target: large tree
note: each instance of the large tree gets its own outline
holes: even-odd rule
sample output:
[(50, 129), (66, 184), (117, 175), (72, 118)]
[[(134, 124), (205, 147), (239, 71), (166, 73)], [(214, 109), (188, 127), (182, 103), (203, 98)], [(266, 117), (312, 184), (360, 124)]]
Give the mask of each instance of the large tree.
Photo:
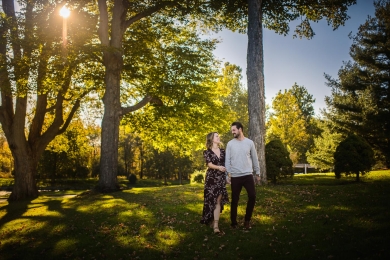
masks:
[[(247, 64), (248, 93), (249, 123), (249, 138), (255, 141), (261, 168), (262, 180), (266, 181), (265, 148), (265, 106), (263, 40), (263, 27), (273, 30), (277, 33), (286, 35), (290, 30), (289, 25), (290, 21), (298, 20), (302, 21), (296, 26), (294, 37), (305, 37), (311, 39), (314, 35), (310, 22), (311, 21), (317, 22), (324, 18), (335, 30), (349, 18), (346, 12), (349, 6), (356, 3), (356, 0), (339, 0), (331, 1), (327, 0), (311, 1), (294, 0), (290, 1), (282, 0), (275, 0), (271, 1), (261, 0), (248, 0), (247, 4), (248, 12), (248, 41)], [(244, 2), (241, 6), (246, 6), (246, 1), (238, 0)], [(228, 1), (231, 2), (239, 2), (237, 1)]]
[[(219, 25), (224, 24), (234, 29), (240, 26), (243, 21), (243, 14), (228, 1), (201, 1), (197, 0), (179, 1), (163, 1), (159, 0), (149, 1), (132, 1), (116, 0), (112, 1), (98, 0), (100, 19), (98, 31), (103, 53), (103, 64), (105, 68), (105, 91), (103, 99), (104, 109), (102, 124), (101, 170), (98, 187), (101, 191), (112, 191), (118, 189), (116, 174), (118, 162), (118, 148), (119, 126), (121, 118), (125, 115), (141, 108), (150, 102), (162, 102), (158, 95), (170, 89), (164, 87), (164, 75), (160, 75), (160, 81), (154, 82), (142, 82), (140, 94), (135, 103), (121, 106), (121, 90), (123, 73), (125, 68), (124, 59), (124, 46), (132, 35), (132, 31), (137, 29), (142, 23), (152, 19), (150, 26), (144, 29), (156, 28), (157, 19), (160, 27), (164, 31), (164, 24), (175, 23), (186, 23), (189, 27), (188, 21), (202, 21), (205, 26), (217, 29)], [(151, 69), (165, 64), (156, 63)], [(224, 19), (224, 14), (229, 14), (229, 19)], [(180, 71), (180, 66), (174, 69)], [(159, 37), (151, 40), (159, 40)]]
[(62, 30), (63, 21), (59, 14), (60, 6), (50, 1), (18, 1), (20, 10), (15, 8), (14, 0), (2, 0), (2, 5), (0, 11), (0, 84), (1, 94), (0, 121), (14, 159), (15, 183), (9, 201), (38, 197), (38, 192), (35, 180), (38, 162), (47, 145), (58, 135), (64, 132), (78, 108), (83, 97), (97, 85), (92, 76), (99, 72), (99, 68), (91, 58), (91, 40), (93, 36), (93, 24), (96, 24), (96, 18), (85, 10), (85, 1), (73, 1), (72, 21), (68, 21), (68, 45), (63, 47)]
[(390, 1), (377, 1), (375, 4), (375, 17), (369, 17), (365, 23), (359, 27), (357, 35), (352, 37), (353, 43), (350, 49), (350, 55), (353, 60), (345, 63), (343, 67), (339, 70), (338, 79), (334, 79), (327, 75), (328, 85), (332, 91), (331, 96), (326, 98), (328, 109), (326, 115), (335, 125), (338, 131), (345, 134), (351, 133), (355, 133), (365, 138), (373, 147), (381, 152), (385, 156), (387, 167), (390, 167), (390, 73), (390, 55), (389, 51), (390, 47)]

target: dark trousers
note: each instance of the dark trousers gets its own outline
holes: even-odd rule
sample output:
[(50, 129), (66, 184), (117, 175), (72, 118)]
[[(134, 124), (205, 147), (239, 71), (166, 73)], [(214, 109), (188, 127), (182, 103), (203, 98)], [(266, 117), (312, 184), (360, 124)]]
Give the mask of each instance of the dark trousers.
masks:
[(248, 175), (240, 177), (231, 177), (231, 189), (232, 193), (231, 208), (231, 225), (233, 226), (237, 225), (237, 213), (238, 203), (242, 187), (246, 189), (248, 195), (248, 199), (246, 208), (245, 221), (250, 221), (252, 216), (253, 211), (255, 204), (256, 196), (255, 185), (253, 175)]

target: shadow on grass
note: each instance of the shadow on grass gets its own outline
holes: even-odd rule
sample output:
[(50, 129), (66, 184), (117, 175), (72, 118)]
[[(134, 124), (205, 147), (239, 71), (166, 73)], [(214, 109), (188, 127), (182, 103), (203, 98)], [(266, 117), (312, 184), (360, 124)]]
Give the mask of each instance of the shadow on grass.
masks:
[[(40, 198), (26, 203), (22, 202), (0, 207), (0, 254), (3, 259), (50, 259), (54, 258), (77, 259), (204, 259), (348, 259), (388, 259), (387, 242), (390, 238), (389, 215), (390, 203), (388, 196), (390, 192), (389, 182), (351, 185), (326, 185), (290, 186), (286, 185), (257, 187), (257, 202), (252, 222), (254, 226), (250, 232), (229, 229), (229, 204), (220, 219), (220, 227), (226, 234), (220, 237), (212, 235), (212, 230), (199, 222), (201, 215), (203, 199), (203, 185), (182, 185), (138, 187), (113, 193), (101, 194), (93, 192), (84, 193), (72, 199), (56, 199)], [(239, 217), (243, 218), (245, 212), (246, 194), (243, 190), (240, 198)]]
[(6, 211), (5, 215), (0, 218), (0, 229), (7, 223), (15, 219), (21, 218), (26, 211), (27, 211), (28, 207), (31, 203), (31, 200), (25, 200), (14, 204), (7, 204), (1, 207), (0, 206), (0, 211)]
[[(128, 259), (135, 258), (141, 252), (146, 259), (154, 259), (160, 256), (163, 252), (172, 250), (170, 243), (176, 243), (188, 236), (181, 232), (176, 234), (171, 228), (165, 225), (176, 225), (171, 218), (166, 219), (163, 209), (155, 211), (159, 206), (169, 205), (169, 199), (165, 196), (171, 192), (164, 192), (157, 197), (152, 192), (149, 197), (146, 193), (133, 194), (127, 190), (119, 192), (102, 194), (87, 191), (76, 198), (66, 200), (41, 198), (28, 202), (18, 202), (1, 207), (8, 212), (1, 219), (1, 250), (3, 259), (41, 259), (43, 255), (48, 258), (58, 257), (75, 259), (82, 258), (106, 258), (115, 259), (124, 258)], [(163, 243), (161, 248), (155, 247), (162, 235), (164, 240), (169, 236), (174, 236), (171, 242)], [(16, 247), (24, 249), (15, 251)]]

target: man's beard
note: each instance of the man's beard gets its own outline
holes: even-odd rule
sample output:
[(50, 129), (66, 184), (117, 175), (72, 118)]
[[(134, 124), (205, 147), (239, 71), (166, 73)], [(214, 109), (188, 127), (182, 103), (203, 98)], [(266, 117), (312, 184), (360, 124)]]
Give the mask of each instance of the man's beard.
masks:
[(233, 133), (233, 137), (235, 138), (239, 138), (240, 134), (238, 133)]

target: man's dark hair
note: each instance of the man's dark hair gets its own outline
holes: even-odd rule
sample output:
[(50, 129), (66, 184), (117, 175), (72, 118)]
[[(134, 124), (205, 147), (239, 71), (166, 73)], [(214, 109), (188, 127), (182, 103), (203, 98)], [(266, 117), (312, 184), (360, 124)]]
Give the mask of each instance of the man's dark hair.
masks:
[(230, 125), (232, 126), (236, 126), (237, 129), (240, 129), (241, 128), (243, 132), (244, 130), (243, 125), (239, 122), (234, 122)]

